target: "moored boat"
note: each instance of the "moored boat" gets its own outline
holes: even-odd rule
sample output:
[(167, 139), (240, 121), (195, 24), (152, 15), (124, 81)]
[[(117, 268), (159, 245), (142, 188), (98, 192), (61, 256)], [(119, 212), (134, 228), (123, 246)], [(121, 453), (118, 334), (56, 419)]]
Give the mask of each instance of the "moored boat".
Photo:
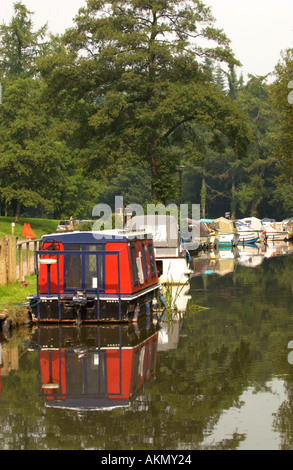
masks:
[(188, 227), (193, 235), (191, 239), (192, 240), (184, 241), (184, 246), (190, 253), (195, 252), (201, 250), (212, 248), (216, 248), (219, 242), (218, 236), (215, 231), (210, 229), (207, 224), (200, 220), (186, 219), (186, 223), (188, 224)]
[(267, 240), (270, 241), (284, 241), (288, 239), (289, 239), (289, 232), (285, 230), (281, 230), (277, 228), (276, 227), (276, 222), (269, 220), (263, 219), (262, 221), (265, 228)]
[(293, 218), (287, 218), (282, 221), (282, 225), (283, 229), (284, 230), (288, 232), (288, 239), (291, 240), (293, 239)]
[(159, 280), (161, 283), (184, 284), (188, 281), (190, 273), (190, 268), (188, 267), (187, 254), (184, 248), (177, 220), (174, 216), (159, 215), (134, 216), (126, 225), (126, 229), (137, 231), (144, 231), (150, 234), (153, 239), (155, 254), (155, 258), (159, 275)]
[(214, 219), (210, 225), (210, 228), (217, 231), (218, 232), (219, 240), (219, 245), (227, 245), (236, 246), (238, 242), (239, 237), (234, 220), (227, 219), (223, 217), (219, 217), (221, 218)]
[(244, 217), (246, 218), (239, 219), (238, 222), (246, 224), (250, 230), (251, 230), (258, 234), (259, 240), (257, 241), (261, 242), (265, 242), (266, 240), (266, 233), (265, 228), (261, 220), (255, 217)]
[(136, 322), (140, 317), (151, 313), (153, 299), (159, 295), (160, 283), (159, 285), (152, 237), (145, 233), (98, 231), (100, 232), (77, 232), (46, 235), (42, 239), (42, 249), (36, 252), (37, 278), (37, 294), (29, 297), (29, 311), (33, 322), (92, 322), (101, 321)]
[(239, 235), (238, 244), (252, 244), (256, 243), (260, 240), (260, 236), (258, 231), (255, 231), (249, 228), (249, 226), (241, 221), (237, 220), (239, 221), (236, 221), (236, 225), (237, 231)]

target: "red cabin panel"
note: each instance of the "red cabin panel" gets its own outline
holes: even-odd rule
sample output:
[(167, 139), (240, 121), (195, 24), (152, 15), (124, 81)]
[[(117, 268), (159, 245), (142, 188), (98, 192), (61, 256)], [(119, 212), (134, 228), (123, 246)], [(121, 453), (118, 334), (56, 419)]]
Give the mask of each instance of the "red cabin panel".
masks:
[[(48, 265), (40, 264), (39, 275), (39, 293), (44, 294), (48, 293), (48, 270), (50, 270), (50, 294), (58, 294), (58, 277), (57, 264)], [(59, 277), (60, 293), (63, 293), (64, 289), (64, 257), (60, 255), (59, 257)], [(53, 259), (57, 259), (57, 255), (49, 254), (51, 255), (42, 255), (40, 259), (47, 259), (45, 258)], [(62, 243), (58, 243), (54, 251), (62, 251), (64, 248)], [(43, 250), (49, 250), (51, 243), (46, 241), (43, 246)]]
[[(130, 277), (129, 263), (128, 254), (128, 248), (127, 243), (113, 242), (115, 243), (106, 243), (105, 251), (119, 251), (120, 277), (120, 293), (128, 294), (132, 292)], [(118, 294), (118, 255), (105, 255), (105, 293), (110, 294)]]

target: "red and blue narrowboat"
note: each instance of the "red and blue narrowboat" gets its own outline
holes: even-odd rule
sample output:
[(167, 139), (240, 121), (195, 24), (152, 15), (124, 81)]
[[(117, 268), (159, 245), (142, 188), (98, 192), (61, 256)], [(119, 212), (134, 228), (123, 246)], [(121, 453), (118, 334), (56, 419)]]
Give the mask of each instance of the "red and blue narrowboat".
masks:
[(112, 321), (124, 322), (137, 321), (141, 316), (151, 314), (158, 295), (160, 287), (155, 259), (153, 241), (151, 236), (143, 232), (138, 233), (119, 231), (84, 232), (60, 233), (43, 236), (42, 241), (42, 249), (36, 252), (37, 293), (29, 298), (29, 312), (33, 322), (89, 322)]
[(74, 326), (54, 325), (39, 325), (33, 332), (29, 350), (38, 351), (39, 367), (39, 395), (45, 398), (47, 407), (84, 410), (109, 410), (119, 407), (126, 407), (130, 405), (132, 397), (143, 390), (145, 386), (155, 375), (158, 344), (159, 326), (151, 323), (147, 329), (144, 325), (130, 324), (100, 325), (81, 325), (78, 329)]

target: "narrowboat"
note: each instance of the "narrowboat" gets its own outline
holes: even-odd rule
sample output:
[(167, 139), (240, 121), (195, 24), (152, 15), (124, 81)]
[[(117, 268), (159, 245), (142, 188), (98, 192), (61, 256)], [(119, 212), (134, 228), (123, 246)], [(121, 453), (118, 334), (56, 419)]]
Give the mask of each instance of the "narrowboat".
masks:
[(45, 400), (46, 407), (88, 411), (108, 411), (122, 407), (129, 407), (133, 398), (144, 390), (144, 388), (155, 376), (160, 327), (151, 323), (147, 326), (141, 322), (137, 324), (132, 323), (124, 324), (104, 324), (94, 325), (84, 324), (77, 328), (71, 325), (40, 325), (34, 326), (28, 348), (28, 353), (37, 352), (39, 368), (38, 381), (38, 395)]
[(96, 322), (102, 321), (135, 322), (142, 316), (152, 314), (152, 308), (155, 308), (160, 288), (155, 258), (153, 241), (150, 234), (118, 231), (94, 231), (86, 232), (59, 233), (43, 236), (42, 241), (42, 249), (35, 252), (36, 259), (37, 289), (36, 295), (29, 297), (29, 313), (33, 322)]

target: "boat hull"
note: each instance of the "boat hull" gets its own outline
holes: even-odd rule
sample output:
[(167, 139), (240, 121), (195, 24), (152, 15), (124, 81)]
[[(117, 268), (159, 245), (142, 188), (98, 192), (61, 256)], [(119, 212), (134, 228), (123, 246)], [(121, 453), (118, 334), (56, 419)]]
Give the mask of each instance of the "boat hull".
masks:
[(233, 233), (219, 233), (219, 246), (227, 246), (229, 245), (236, 246), (238, 242), (239, 236), (239, 234)]
[(162, 284), (168, 283), (173, 284), (185, 284), (189, 279), (190, 273), (191, 271), (189, 267), (187, 262), (186, 257), (182, 258), (157, 258), (156, 263), (157, 261), (157, 267), (159, 274), (159, 282)]
[(238, 244), (252, 244), (257, 243), (260, 239), (259, 234), (260, 233), (249, 230), (251, 231), (243, 231), (239, 232), (239, 235)]
[(288, 234), (289, 233), (280, 231), (281, 232), (275, 231), (277, 232), (271, 232), (267, 231), (266, 234), (267, 240), (270, 241), (283, 241), (288, 239)]
[(29, 311), (31, 319), (34, 323), (38, 322), (51, 323), (57, 322), (68, 323), (81, 323), (104, 322), (136, 322), (141, 318), (147, 315), (151, 315), (153, 310), (153, 298), (159, 296), (160, 284), (154, 288), (145, 292), (139, 296), (121, 296), (120, 301), (117, 296), (107, 297), (100, 296), (98, 302), (96, 297), (89, 297), (83, 300), (77, 301), (71, 296), (64, 297), (60, 300), (55, 296), (49, 296), (31, 297)]

